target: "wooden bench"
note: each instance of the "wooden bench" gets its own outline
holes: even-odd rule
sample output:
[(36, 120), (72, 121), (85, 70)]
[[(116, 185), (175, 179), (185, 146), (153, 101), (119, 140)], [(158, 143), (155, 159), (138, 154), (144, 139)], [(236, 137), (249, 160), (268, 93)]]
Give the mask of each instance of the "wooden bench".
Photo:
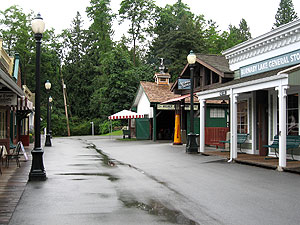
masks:
[[(242, 143), (243, 145), (246, 141), (249, 135), (249, 134), (238, 133), (237, 136), (237, 144), (241, 145), (240, 146), (240, 152), (243, 153), (245, 152), (242, 152), (242, 147), (241, 149)], [(230, 139), (226, 141), (221, 141), (219, 142), (226, 144), (224, 143), (229, 143), (230, 145)]]
[[(288, 135), (286, 138), (286, 149), (290, 149), (291, 150), (291, 154), (293, 161), (294, 159), (294, 155), (293, 153), (294, 149), (298, 148), (300, 144), (300, 136), (296, 136)], [(278, 152), (277, 152), (279, 148), (279, 136), (277, 135), (275, 135), (271, 144), (272, 145), (263, 145), (263, 147), (272, 148), (273, 148), (275, 152), (276, 158), (278, 158)]]
[(130, 130), (124, 130), (126, 129), (122, 130), (123, 132), (123, 139), (125, 139), (126, 134), (130, 140), (131, 137), (130, 132)]

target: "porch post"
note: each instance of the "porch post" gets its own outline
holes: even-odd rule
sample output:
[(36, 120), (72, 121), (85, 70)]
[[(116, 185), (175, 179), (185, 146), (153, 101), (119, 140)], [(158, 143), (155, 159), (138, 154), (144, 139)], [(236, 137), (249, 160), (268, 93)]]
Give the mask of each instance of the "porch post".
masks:
[(287, 96), (286, 92), (289, 87), (286, 85), (281, 85), (277, 87), (276, 90), (278, 90), (279, 107), (278, 112), (279, 110), (279, 161), (278, 170), (282, 170), (283, 167), (286, 167), (286, 137), (287, 133), (286, 126), (286, 100)]
[(204, 153), (205, 151), (205, 107), (206, 109), (205, 104), (205, 100), (203, 99), (199, 99), (200, 105), (200, 153)]
[(153, 134), (152, 132), (153, 136), (153, 141), (156, 142), (157, 140), (157, 125), (156, 127), (157, 120), (156, 115), (157, 117), (157, 107), (156, 103), (153, 107)]
[(231, 116), (230, 120), (230, 158), (232, 159), (236, 159), (237, 157), (237, 99), (238, 95), (233, 93), (233, 90), (231, 90), (230, 99)]
[(252, 130), (251, 134), (252, 138), (252, 145), (251, 154), (255, 154), (257, 139), (256, 140), (257, 129), (255, 128), (257, 128), (256, 124), (257, 126), (256, 109), (256, 92), (252, 92), (252, 104), (251, 102), (252, 108)]

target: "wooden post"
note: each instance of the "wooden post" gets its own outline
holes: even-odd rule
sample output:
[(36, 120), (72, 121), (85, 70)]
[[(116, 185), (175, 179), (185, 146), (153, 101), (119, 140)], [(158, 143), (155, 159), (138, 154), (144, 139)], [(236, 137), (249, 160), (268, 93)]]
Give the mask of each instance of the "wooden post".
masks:
[(58, 69), (60, 69), (60, 73), (62, 81), (63, 93), (64, 100), (65, 112), (67, 123), (67, 128), (68, 136), (70, 136), (70, 132), (69, 121), (68, 117), (67, 104), (66, 96), (66, 92), (65, 88), (66, 90), (66, 85), (64, 84), (63, 75), (62, 77), (61, 67)]

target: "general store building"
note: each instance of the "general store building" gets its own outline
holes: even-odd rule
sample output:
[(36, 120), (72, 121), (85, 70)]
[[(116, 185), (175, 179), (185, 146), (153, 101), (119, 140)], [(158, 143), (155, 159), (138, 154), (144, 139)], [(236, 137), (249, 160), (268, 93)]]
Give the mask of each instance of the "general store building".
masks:
[[(213, 88), (204, 89), (196, 92), (200, 105), (200, 152), (205, 152), (205, 116), (206, 102), (210, 100), (224, 100), (230, 103), (229, 108), (230, 140), (231, 138), (230, 153), (230, 158), (234, 160), (238, 157), (237, 133), (249, 133), (249, 138), (245, 146), (247, 153), (253, 154), (274, 156), (274, 150), (263, 146), (271, 143), (275, 135), (279, 135), (279, 154), (278, 169), (286, 167), (286, 161), (290, 157), (290, 153), (286, 148), (286, 141), (287, 135), (299, 135), (300, 101), (299, 102), (300, 86), (300, 20), (296, 20), (273, 30), (265, 34), (235, 46), (223, 52), (223, 56), (228, 60), (230, 72), (232, 71), (232, 79), (225, 82), (215, 82)], [(300, 150), (295, 151), (295, 158), (299, 160)]]

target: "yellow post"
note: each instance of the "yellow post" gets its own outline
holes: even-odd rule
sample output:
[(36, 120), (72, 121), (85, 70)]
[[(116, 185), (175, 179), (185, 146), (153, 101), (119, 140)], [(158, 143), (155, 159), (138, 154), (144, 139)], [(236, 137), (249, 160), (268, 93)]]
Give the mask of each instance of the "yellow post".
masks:
[(176, 145), (182, 145), (181, 135), (180, 122), (180, 114), (176, 114), (175, 117), (175, 127), (174, 136), (174, 140), (173, 144)]

